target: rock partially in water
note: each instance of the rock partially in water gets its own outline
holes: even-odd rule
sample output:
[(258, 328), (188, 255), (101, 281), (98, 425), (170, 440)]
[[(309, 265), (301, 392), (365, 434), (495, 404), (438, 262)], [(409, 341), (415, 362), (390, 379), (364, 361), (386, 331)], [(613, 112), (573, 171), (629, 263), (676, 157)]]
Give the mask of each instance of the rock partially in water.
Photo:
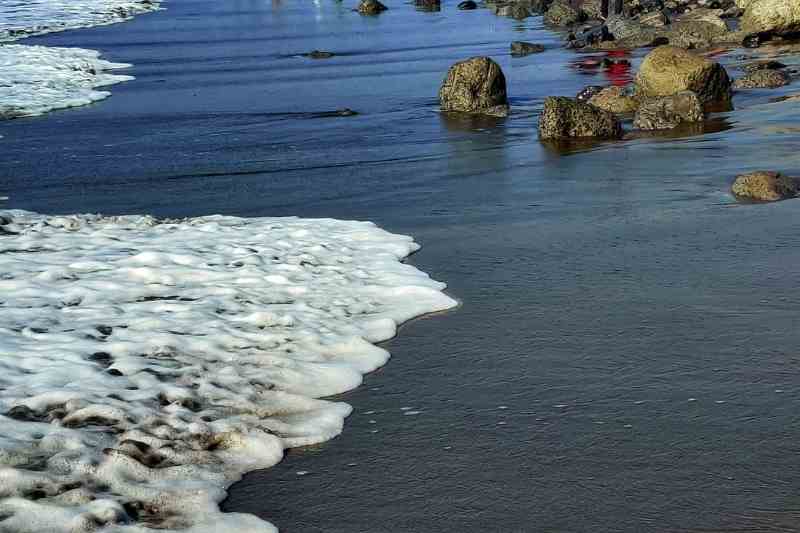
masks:
[(441, 110), (446, 112), (450, 111), (497, 116), (507, 116), (509, 109), (506, 91), (506, 82), (502, 71), (498, 64), (488, 57), (478, 56), (456, 63), (449, 70), (439, 92)]
[(777, 70), (762, 69), (751, 72), (742, 77), (735, 80), (732, 86), (736, 89), (767, 88), (777, 88), (789, 84), (789, 78), (784, 72)]
[(798, 190), (798, 186), (796, 180), (774, 171), (757, 171), (737, 176), (732, 186), (732, 192), (738, 199), (746, 199), (760, 201), (776, 201), (797, 196)]
[(672, 129), (684, 123), (701, 122), (704, 118), (703, 106), (696, 94), (690, 91), (684, 91), (674, 95), (661, 97), (648, 98), (641, 102), (634, 119), (634, 127), (643, 130), (663, 130)]
[(377, 0), (361, 0), (361, 1), (357, 8), (358, 12), (365, 15), (376, 15), (388, 9), (386, 6)]
[(729, 102), (731, 98), (731, 83), (726, 71), (720, 64), (675, 46), (660, 46), (645, 56), (635, 80), (638, 96), (646, 97), (669, 96), (686, 90), (695, 92), (703, 104), (714, 102)]
[(749, 73), (755, 72), (761, 70), (779, 70), (787, 67), (786, 65), (778, 61), (774, 60), (767, 60), (763, 61), (759, 61), (747, 64), (742, 66), (741, 68), (744, 72)]
[(519, 41), (513, 41), (510, 46), (511, 55), (516, 56), (524, 56), (532, 54), (541, 53), (545, 50), (544, 46), (539, 44), (527, 42)]
[(441, 10), (441, 0), (415, 0), (414, 3), (418, 11), (437, 12)]
[(473, 10), (478, 8), (477, 3), (472, 0), (467, 0), (460, 2), (457, 6), (459, 10)]
[(539, 120), (539, 139), (600, 138), (618, 139), (622, 136), (621, 124), (612, 113), (575, 99), (563, 97), (548, 97), (544, 103), (544, 108)]
[(740, 26), (743, 31), (753, 34), (771, 34), (784, 35), (800, 32), (800, 3), (796, 0), (754, 0), (748, 4), (740, 21)]
[(581, 21), (582, 14), (572, 7), (570, 4), (563, 0), (555, 0), (549, 7), (544, 16), (544, 22), (554, 26), (568, 26)]
[(531, 13), (526, 6), (516, 3), (513, 4), (500, 6), (496, 8), (495, 15), (509, 17), (520, 20), (530, 17)]
[(307, 57), (313, 59), (325, 59), (330, 58), (335, 56), (335, 54), (331, 52), (327, 51), (314, 50), (308, 53), (302, 54), (303, 57)]
[(663, 40), (663, 31), (657, 28), (644, 25), (637, 21), (625, 17), (621, 15), (615, 15), (607, 18), (606, 25), (608, 31), (614, 38), (614, 42), (608, 43), (608, 46), (615, 48), (635, 48), (651, 46), (655, 44), (661, 39)]
[(637, 99), (630, 95), (624, 87), (614, 86), (604, 89), (589, 99), (587, 103), (604, 110), (616, 114), (621, 114), (634, 113), (639, 106), (639, 103)]

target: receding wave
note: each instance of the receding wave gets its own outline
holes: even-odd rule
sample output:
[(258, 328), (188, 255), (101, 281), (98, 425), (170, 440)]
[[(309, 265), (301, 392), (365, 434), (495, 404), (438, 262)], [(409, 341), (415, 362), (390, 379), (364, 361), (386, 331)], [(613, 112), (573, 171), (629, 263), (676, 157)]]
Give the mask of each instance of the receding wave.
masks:
[(85, 105), (108, 97), (111, 93), (96, 89), (132, 79), (130, 76), (113, 75), (106, 71), (131, 66), (101, 60), (97, 51), (83, 49), (35, 46), (7, 43), (26, 37), (78, 28), (117, 23), (159, 7), (158, 0), (15, 0), (0, 2), (0, 119), (5, 119), (39, 115), (52, 110)]
[(362, 375), (386, 363), (389, 353), (374, 344), (394, 336), (398, 324), (417, 316), (453, 307), (457, 303), (442, 292), (445, 286), (401, 260), (419, 247), (408, 237), (391, 234), (370, 223), (324, 219), (208, 217), (163, 221), (145, 216), (105, 217), (94, 215), (50, 217), (19, 211), (0, 212), (0, 508), (0, 533), (52, 532), (182, 530), (193, 532), (274, 532), (273, 526), (250, 515), (220, 513), (218, 505), (227, 487), (247, 471), (276, 464), (286, 448), (323, 442), (339, 434), (351, 408), (345, 403), (318, 399), (352, 389), (361, 383)]

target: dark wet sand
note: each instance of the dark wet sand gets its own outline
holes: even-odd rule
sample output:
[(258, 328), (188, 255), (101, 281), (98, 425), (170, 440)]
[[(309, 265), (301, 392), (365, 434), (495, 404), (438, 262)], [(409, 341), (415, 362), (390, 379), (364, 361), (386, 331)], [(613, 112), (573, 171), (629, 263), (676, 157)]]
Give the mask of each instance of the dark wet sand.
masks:
[[(480, 11), (460, 12), (446, 2), (441, 13), (423, 13), (399, 1), (379, 18), (365, 19), (334, 2), (174, 1), (163, 11), (122, 25), (56, 35), (29, 41), (102, 49), (110, 60), (133, 62), (137, 81), (113, 87), (111, 99), (89, 107), (0, 124), (0, 196), (10, 195), (9, 207), (61, 213), (92, 211), (180, 216), (205, 214), (330, 216), (373, 220), (392, 231), (413, 234), (425, 247), (412, 260), (465, 303), (458, 311), (410, 323), (389, 346), (394, 359), (344, 399), (356, 408), (341, 437), (317, 448), (292, 451), (277, 468), (251, 474), (232, 490), (226, 509), (257, 513), (287, 532), (797, 531), (800, 374), (797, 279), (800, 200), (767, 205), (736, 205), (726, 192), (735, 173), (763, 167), (799, 173), (800, 109), (795, 103), (767, 104), (769, 98), (800, 90), (800, 85), (736, 96), (736, 112), (718, 115), (706, 135), (660, 137), (581, 147), (568, 155), (540, 145), (535, 136), (536, 114), (547, 94), (575, 94), (584, 84), (608, 82), (601, 72), (582, 73), (568, 66), (576, 54), (558, 49), (558, 37), (542, 30), (539, 17), (517, 22)], [(514, 113), (509, 119), (489, 124), (446, 119), (436, 112), (436, 89), (450, 63), (477, 53), (495, 56), (508, 76)], [(508, 56), (508, 43), (519, 38), (556, 47), (543, 54), (518, 59)], [(323, 61), (294, 56), (316, 48), (342, 54)], [(316, 117), (311, 114), (347, 107), (362, 113), (354, 117)]]

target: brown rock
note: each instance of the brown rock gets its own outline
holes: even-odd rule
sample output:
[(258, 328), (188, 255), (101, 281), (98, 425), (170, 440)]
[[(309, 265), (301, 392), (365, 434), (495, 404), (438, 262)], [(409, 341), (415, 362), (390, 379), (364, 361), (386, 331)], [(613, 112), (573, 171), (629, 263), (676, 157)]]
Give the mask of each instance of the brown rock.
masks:
[(539, 120), (539, 139), (559, 139), (588, 137), (603, 138), (620, 138), (622, 134), (622, 129), (619, 122), (612, 113), (600, 109), (592, 105), (569, 98), (563, 97), (549, 97), (545, 100), (544, 108)]
[(637, 94), (642, 97), (668, 96), (687, 90), (695, 92), (703, 104), (714, 102), (730, 102), (731, 95), (730, 80), (724, 68), (719, 64), (680, 48), (672, 46), (661, 46), (649, 53), (645, 58), (635, 79)]
[(788, 84), (789, 80), (788, 76), (780, 70), (775, 70), (763, 69), (751, 72), (742, 77), (735, 80), (733, 84), (733, 88), (740, 89), (763, 88), (777, 88)]
[(376, 15), (388, 9), (387, 7), (377, 0), (362, 0), (358, 6), (357, 9), (358, 12), (365, 15)]
[(589, 99), (588, 103), (606, 111), (617, 114), (623, 114), (635, 112), (640, 103), (633, 97), (629, 95), (623, 87), (612, 86), (604, 89)]
[(732, 192), (737, 198), (761, 201), (775, 201), (795, 197), (798, 191), (795, 180), (773, 171), (757, 171), (737, 176), (732, 186)]
[(704, 118), (703, 107), (697, 95), (690, 91), (684, 91), (674, 95), (644, 99), (641, 103), (634, 119), (634, 127), (643, 130), (659, 130), (672, 129), (683, 123), (701, 122)]
[(759, 33), (788, 34), (800, 31), (800, 3), (796, 0), (754, 0), (746, 5), (744, 14), (741, 19), (740, 26), (743, 31), (754, 34)]
[(503, 73), (498, 64), (488, 57), (474, 57), (455, 64), (450, 68), (439, 92), (441, 110), (496, 116), (507, 116), (509, 109), (506, 91), (506, 82)]

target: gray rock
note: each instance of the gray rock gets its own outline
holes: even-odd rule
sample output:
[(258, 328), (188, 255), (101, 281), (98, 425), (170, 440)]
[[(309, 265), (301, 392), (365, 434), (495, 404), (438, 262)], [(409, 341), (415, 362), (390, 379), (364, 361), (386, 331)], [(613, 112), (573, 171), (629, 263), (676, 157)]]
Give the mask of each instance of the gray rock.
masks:
[(559, 139), (591, 137), (616, 139), (622, 137), (622, 129), (620, 123), (613, 114), (583, 102), (574, 99), (563, 97), (548, 97), (544, 103), (544, 108), (539, 120), (539, 139)]
[(684, 91), (673, 95), (653, 98), (648, 98), (641, 101), (634, 119), (634, 127), (643, 130), (659, 130), (672, 129), (683, 123), (701, 122), (704, 118), (703, 106), (696, 94), (690, 91)]
[(442, 111), (449, 111), (496, 116), (507, 116), (509, 109), (506, 91), (506, 82), (502, 71), (497, 63), (487, 57), (474, 57), (454, 64), (450, 69), (439, 91), (440, 106)]

